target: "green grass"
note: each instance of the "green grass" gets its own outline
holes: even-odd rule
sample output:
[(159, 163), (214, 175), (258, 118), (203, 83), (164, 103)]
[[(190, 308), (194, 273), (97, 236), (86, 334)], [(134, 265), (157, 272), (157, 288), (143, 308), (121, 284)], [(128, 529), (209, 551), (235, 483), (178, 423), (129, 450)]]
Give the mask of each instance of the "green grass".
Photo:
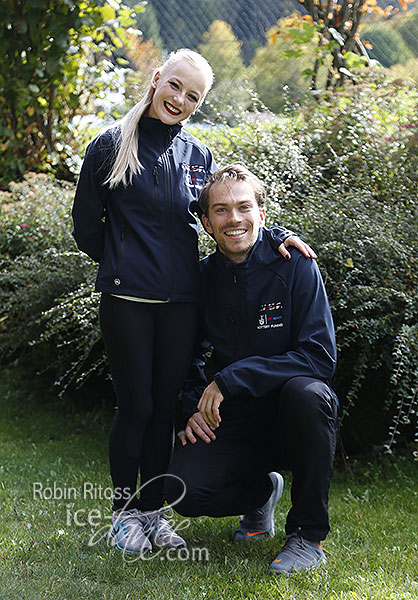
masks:
[[(337, 469), (330, 494), (331, 532), (324, 545), (329, 562), (319, 570), (290, 577), (273, 577), (268, 574), (268, 565), (282, 546), (281, 534), (289, 503), (289, 477), (285, 478), (287, 488), (276, 512), (278, 534), (275, 539), (262, 541), (249, 547), (231, 544), (231, 536), (237, 523), (237, 518), (214, 519), (206, 518), (193, 519), (185, 534), (191, 555), (187, 560), (170, 560), (162, 553), (149, 560), (124, 561), (120, 552), (107, 546), (103, 541), (89, 546), (92, 535), (100, 529), (86, 522), (88, 511), (97, 510), (101, 526), (108, 524), (110, 502), (104, 498), (91, 499), (83, 496), (83, 483), (92, 482), (97, 496), (107, 494), (110, 483), (107, 461), (107, 437), (112, 415), (111, 409), (94, 410), (57, 400), (51, 393), (38, 391), (31, 380), (25, 381), (23, 372), (15, 367), (1, 373), (0, 394), (0, 600), (128, 599), (133, 600), (267, 599), (388, 600), (418, 599), (418, 464), (408, 457), (380, 459), (370, 463), (352, 465), (354, 479)], [(43, 498), (54, 484), (77, 497), (67, 499)], [(206, 549), (210, 560), (199, 559), (198, 549)], [(41, 497), (34, 497), (34, 485), (43, 485)], [(77, 513), (78, 524), (73, 523), (75, 511), (85, 511)]]

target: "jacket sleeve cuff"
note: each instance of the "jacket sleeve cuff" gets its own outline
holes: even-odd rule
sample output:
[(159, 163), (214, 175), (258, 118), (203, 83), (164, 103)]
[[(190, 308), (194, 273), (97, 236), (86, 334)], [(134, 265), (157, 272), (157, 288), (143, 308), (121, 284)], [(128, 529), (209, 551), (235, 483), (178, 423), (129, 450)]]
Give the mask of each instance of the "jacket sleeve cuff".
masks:
[(269, 228), (265, 228), (266, 235), (269, 242), (272, 248), (277, 252), (278, 245), (282, 243), (289, 237), (293, 235), (298, 235), (284, 227), (280, 226), (274, 226)]
[(219, 372), (214, 375), (214, 380), (218, 386), (221, 392), (225, 399), (227, 399), (231, 397), (231, 395), (225, 382), (220, 372)]

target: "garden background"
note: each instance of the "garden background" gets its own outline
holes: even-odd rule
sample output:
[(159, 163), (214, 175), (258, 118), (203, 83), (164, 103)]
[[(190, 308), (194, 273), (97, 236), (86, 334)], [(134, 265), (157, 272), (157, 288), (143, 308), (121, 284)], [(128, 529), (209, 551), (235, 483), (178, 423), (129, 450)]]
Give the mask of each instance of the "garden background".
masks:
[[(98, 295), (93, 291), (96, 265), (77, 250), (71, 235), (71, 203), (86, 143), (99, 131), (126, 112), (149, 80), (151, 72), (168, 51), (185, 45), (201, 51), (214, 66), (215, 84), (204, 109), (187, 127), (211, 147), (220, 166), (234, 160), (244, 161), (265, 183), (269, 192), (268, 223), (280, 222), (300, 234), (317, 251), (336, 326), (339, 363), (333, 384), (341, 400), (341, 442), (337, 454), (342, 473), (335, 490), (341, 489), (340, 532), (344, 530), (345, 503), (354, 504), (361, 516), (367, 486), (347, 500), (347, 477), (361, 487), (364, 478), (375, 482), (375, 493), (384, 497), (384, 486), (377, 491), (379, 476), (391, 486), (398, 479), (409, 498), (404, 525), (415, 533), (415, 548), (412, 540), (399, 542), (406, 562), (396, 563), (400, 573), (408, 567), (405, 585), (385, 596), (382, 589), (371, 585), (370, 572), (364, 588), (341, 588), (335, 598), (416, 598), (416, 525), (407, 519), (417, 511), (418, 395), (418, 3), (357, 0), (350, 2), (251, 1), (248, 0), (134, 2), (0, 1), (3, 25), (0, 35), (0, 361), (2, 371), (1, 401), (4, 415), (2, 448), (2, 506), (11, 519), (0, 544), (9, 567), (17, 557), (23, 584), (36, 581), (44, 565), (38, 535), (21, 534), (21, 522), (42, 519), (46, 532), (49, 512), (35, 503), (38, 514), (32, 513), (28, 499), (30, 481), (36, 476), (36, 461), (43, 465), (53, 461), (50, 451), (34, 457), (35, 473), (25, 465), (29, 456), (25, 444), (15, 446), (11, 431), (30, 431), (25, 420), (31, 415), (38, 428), (27, 435), (30, 445), (37, 436), (49, 447), (55, 421), (58, 440), (53, 452), (64, 452), (60, 440), (81, 431), (80, 456), (88, 456), (88, 437), (94, 434), (94, 423), (105, 440), (114, 398), (97, 322)], [(114, 565), (101, 573), (98, 554), (92, 577), (119, 581)], [(282, 586), (266, 597), (297, 597), (297, 588)], [(97, 452), (96, 478), (106, 477), (105, 452)], [(79, 469), (77, 477), (94, 477), (69, 454), (71, 468)], [(45, 590), (38, 597), (65, 597), (69, 587), (56, 587), (55, 596)], [(202, 256), (212, 249), (210, 240), (202, 233), (200, 243)], [(44, 466), (39, 471), (45, 483), (55, 480), (53, 473)], [(332, 577), (322, 593), (331, 596), (337, 585)], [(321, 593), (313, 578), (305, 597)], [(52, 470), (64, 479), (70, 477), (59, 462)], [(113, 597), (110, 588), (90, 597)], [(388, 532), (375, 533), (376, 548)], [(80, 582), (82, 566), (74, 567), (74, 577)], [(337, 536), (334, 541), (337, 554), (344, 542)], [(62, 542), (54, 542), (54, 555), (62, 551)], [(64, 506), (57, 509), (56, 520), (64, 517)], [(362, 464), (360, 480), (356, 480), (358, 459)], [(192, 597), (200, 597), (194, 586), (189, 587)], [(67, 560), (81, 560), (77, 550)], [(18, 472), (28, 480), (15, 483)], [(53, 542), (57, 527), (47, 533)], [(403, 503), (391, 496), (392, 507)], [(76, 548), (76, 537), (67, 539)], [(30, 559), (30, 543), (36, 550)]]

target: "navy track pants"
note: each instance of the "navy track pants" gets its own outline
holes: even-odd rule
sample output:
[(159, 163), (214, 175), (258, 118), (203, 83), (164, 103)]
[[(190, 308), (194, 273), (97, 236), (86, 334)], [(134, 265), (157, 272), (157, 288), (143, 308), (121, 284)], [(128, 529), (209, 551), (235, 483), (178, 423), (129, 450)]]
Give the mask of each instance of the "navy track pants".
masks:
[(198, 516), (203, 515), (218, 517), (244, 514), (263, 505), (267, 500), (272, 490), (271, 482), (267, 475), (270, 471), (283, 469), (292, 471), (291, 506), (285, 526), (287, 534), (297, 531), (305, 538), (318, 541), (324, 539), (329, 532), (328, 495), (332, 475), (338, 425), (338, 409), (336, 396), (327, 384), (319, 380), (305, 377), (296, 377), (289, 380), (277, 394), (265, 399), (253, 399), (261, 408), (250, 417), (240, 418), (237, 410), (237, 418), (227, 417), (215, 431), (217, 439), (208, 444), (199, 439), (196, 444), (189, 443), (177, 451), (169, 472), (180, 478), (186, 486), (186, 496), (177, 504), (184, 487), (172, 477), (166, 480), (166, 498), (179, 513), (185, 516)]

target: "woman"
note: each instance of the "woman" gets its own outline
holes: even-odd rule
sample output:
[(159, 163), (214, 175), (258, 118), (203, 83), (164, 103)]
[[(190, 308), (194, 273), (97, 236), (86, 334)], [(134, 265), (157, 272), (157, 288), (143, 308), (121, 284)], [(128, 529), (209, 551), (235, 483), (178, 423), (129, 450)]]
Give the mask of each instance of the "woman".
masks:
[[(95, 288), (102, 292), (99, 312), (101, 329), (109, 359), (118, 406), (109, 441), (110, 470), (114, 487), (113, 518), (109, 535), (117, 547), (127, 552), (146, 552), (156, 545), (169, 548), (184, 546), (185, 542), (171, 527), (163, 508), (163, 479), (171, 457), (174, 407), (191, 361), (196, 327), (199, 274), (197, 241), (198, 221), (195, 216), (200, 190), (208, 174), (216, 168), (211, 152), (204, 144), (182, 129), (182, 124), (199, 109), (214, 80), (211, 67), (203, 57), (192, 51), (183, 49), (171, 54), (161, 68), (154, 72), (148, 92), (117, 125), (97, 137), (88, 147), (82, 168), (73, 207), (74, 234), (78, 247), (100, 264)], [(137, 483), (139, 470), (141, 475), (141, 490), (138, 498)]]

